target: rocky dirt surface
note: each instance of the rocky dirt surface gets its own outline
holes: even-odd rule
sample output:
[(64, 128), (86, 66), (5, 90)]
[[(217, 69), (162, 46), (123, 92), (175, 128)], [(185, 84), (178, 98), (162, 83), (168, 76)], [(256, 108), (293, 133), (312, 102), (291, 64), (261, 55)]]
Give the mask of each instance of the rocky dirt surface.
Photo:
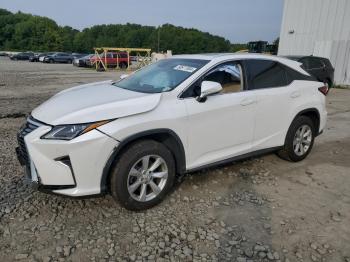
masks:
[(203, 261), (235, 261), (239, 262), (258, 261), (329, 261), (350, 262), (350, 90), (332, 90), (328, 97), (329, 120), (324, 134), (317, 138), (312, 152), (306, 160), (298, 163), (292, 163), (281, 160), (273, 154), (200, 172), (186, 176), (162, 204), (145, 212), (129, 212), (122, 208), (109, 196), (86, 199), (70, 199), (33, 191), (24, 181), (22, 167), (18, 164), (14, 151), (16, 144), (16, 131), (25, 120), (24, 115), (28, 114), (33, 108), (58, 91), (81, 83), (118, 78), (118, 72), (99, 73), (86, 69), (74, 68), (70, 65), (47, 65), (39, 63), (13, 62), (0, 58), (0, 249), (0, 261)]

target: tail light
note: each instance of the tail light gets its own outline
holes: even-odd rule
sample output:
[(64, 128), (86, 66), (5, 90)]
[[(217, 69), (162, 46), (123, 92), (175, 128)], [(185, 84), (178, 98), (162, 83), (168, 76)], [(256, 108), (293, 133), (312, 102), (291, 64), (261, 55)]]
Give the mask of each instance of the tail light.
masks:
[(327, 95), (329, 90), (327, 86), (323, 86), (317, 89), (322, 93), (322, 94), (326, 96)]

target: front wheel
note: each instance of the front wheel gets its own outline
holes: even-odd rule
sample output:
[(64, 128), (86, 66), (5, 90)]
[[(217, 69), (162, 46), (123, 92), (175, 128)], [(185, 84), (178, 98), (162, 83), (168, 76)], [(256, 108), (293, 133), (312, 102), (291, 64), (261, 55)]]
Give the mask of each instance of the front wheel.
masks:
[(288, 131), (283, 149), (278, 152), (278, 154), (281, 158), (295, 162), (303, 160), (310, 152), (313, 146), (315, 134), (315, 128), (313, 122), (309, 117), (305, 116), (298, 116), (292, 123)]
[(144, 140), (132, 144), (122, 153), (112, 170), (110, 182), (110, 188), (113, 198), (121, 203), (127, 210), (144, 210), (152, 207), (161, 202), (173, 186), (175, 177), (175, 162), (172, 154), (167, 147), (160, 143), (152, 140)]

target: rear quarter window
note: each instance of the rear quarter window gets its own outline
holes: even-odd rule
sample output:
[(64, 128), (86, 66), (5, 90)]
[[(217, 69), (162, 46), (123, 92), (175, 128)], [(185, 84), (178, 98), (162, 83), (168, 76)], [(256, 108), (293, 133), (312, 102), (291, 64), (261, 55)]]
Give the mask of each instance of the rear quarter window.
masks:
[(293, 82), (295, 80), (312, 81), (317, 81), (317, 80), (314, 76), (310, 75), (311, 76), (305, 75), (289, 67), (285, 66), (284, 65), (286, 74), (287, 81), (289, 84)]

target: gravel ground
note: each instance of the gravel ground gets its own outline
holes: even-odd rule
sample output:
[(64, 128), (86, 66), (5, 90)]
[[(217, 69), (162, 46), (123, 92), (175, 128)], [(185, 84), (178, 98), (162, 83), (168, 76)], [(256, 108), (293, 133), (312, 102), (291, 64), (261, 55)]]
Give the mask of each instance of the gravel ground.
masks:
[(88, 69), (74, 68), (70, 65), (47, 64), (11, 61), (0, 57), (0, 261), (172, 261), (318, 261), (340, 261), (350, 262), (350, 123), (350, 90), (332, 90), (328, 97), (329, 120), (324, 134), (317, 138), (312, 152), (306, 160), (298, 163), (291, 163), (281, 160), (272, 154), (219, 168), (202, 171), (185, 177), (162, 204), (145, 212), (129, 212), (122, 208), (109, 196), (79, 200), (50, 195), (34, 191), (24, 182), (22, 169), (17, 162), (14, 152), (16, 145), (16, 133), (28, 113), (36, 106), (58, 91), (76, 85), (94, 81), (118, 78), (119, 72), (98, 73)]

